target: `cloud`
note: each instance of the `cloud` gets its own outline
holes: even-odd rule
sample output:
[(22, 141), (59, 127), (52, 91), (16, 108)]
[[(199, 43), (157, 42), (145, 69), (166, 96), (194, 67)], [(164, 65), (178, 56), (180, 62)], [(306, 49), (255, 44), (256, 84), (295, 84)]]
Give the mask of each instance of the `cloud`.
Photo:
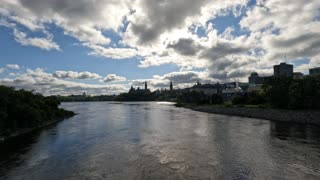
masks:
[(216, 79), (210, 78), (208, 72), (206, 71), (180, 71), (178, 72), (172, 72), (161, 76), (159, 75), (154, 75), (153, 78), (149, 79), (138, 79), (132, 80), (130, 81), (132, 85), (136, 86), (140, 86), (144, 85), (144, 82), (147, 81), (148, 85), (152, 90), (161, 89), (165, 88), (168, 89), (171, 81), (173, 82), (175, 88), (183, 88), (190, 87), (197, 83), (199, 81), (203, 83), (210, 83), (217, 82)]
[(44, 30), (44, 26), (42, 26), (33, 21), (32, 20), (17, 16), (14, 16), (10, 17), (10, 19), (17, 23), (18, 23), (26, 27), (32, 31), (43, 30)]
[(185, 24), (185, 20), (190, 16), (200, 15), (202, 6), (209, 1), (205, 0), (200, 0), (196, 1), (192, 0), (181, 0), (169, 1), (147, 0), (141, 0), (136, 3), (135, 9), (135, 13), (133, 13), (129, 20), (131, 23), (129, 24), (128, 31), (131, 31), (133, 35), (137, 37), (137, 43), (142, 44), (151, 42), (158, 38), (163, 32), (172, 30), (172, 29)]
[(154, 76), (156, 80), (157, 79), (164, 80), (173, 81), (177, 83), (193, 83), (202, 80), (200, 76), (201, 76), (199, 72), (195, 71), (185, 71), (181, 72), (174, 72), (166, 74), (162, 76)]
[(46, 95), (62, 95), (81, 94), (85, 92), (90, 95), (113, 94), (118, 94), (122, 92), (126, 92), (128, 88), (126, 85), (117, 84), (115, 85), (105, 85), (89, 84), (81, 83), (59, 79), (55, 77), (50, 73), (46, 73), (43, 69), (38, 68), (34, 70), (29, 69), (24, 73), (13, 79), (9, 78), (0, 79), (0, 84), (8, 86), (12, 86), (19, 89), (34, 90), (39, 93)]
[(89, 44), (84, 44), (84, 46), (88, 47), (93, 50), (88, 54), (91, 55), (98, 56), (115, 59), (126, 59), (131, 58), (137, 56), (137, 52), (135, 49), (129, 48), (106, 48), (102, 46), (96, 45), (91, 45), (93, 44), (87, 45)]
[(226, 43), (218, 43), (217, 45), (205, 50), (205, 51), (202, 52), (201, 57), (207, 58), (211, 60), (217, 60), (224, 57), (228, 55), (235, 55), (241, 53), (243, 53), (249, 50), (248, 48), (241, 46), (235, 46), (234, 44)]
[(65, 34), (73, 37), (84, 43), (89, 43), (97, 45), (106, 45), (111, 42), (110, 38), (103, 34), (105, 30), (111, 30), (117, 32), (118, 28), (122, 27), (125, 15), (129, 13), (130, 0), (110, 0), (78, 1), (66, 0), (62, 1), (40, 0), (26, 0), (8, 1), (6, 0), (1, 2), (0, 9), (0, 15), (6, 18), (11, 23), (0, 23), (2, 25), (11, 28), (15, 27), (14, 35), (16, 40), (23, 45), (28, 45), (38, 47), (45, 50), (58, 50), (60, 49), (56, 42), (53, 42), (51, 36), (44, 38), (38, 37), (30, 38), (26, 31), (22, 31), (16, 28), (16, 25), (21, 25), (30, 30), (45, 33), (45, 34), (50, 31), (48, 24), (55, 25), (61, 28)]
[(17, 64), (7, 64), (6, 67), (10, 69), (15, 69), (16, 70), (20, 69), (20, 66)]
[(108, 83), (109, 82), (121, 82), (126, 81), (126, 78), (121, 76), (117, 76), (116, 74), (109, 74), (104, 78), (103, 78), (102, 82)]
[[(202, 0), (198, 1), (188, 0), (101, 0), (85, 1), (61, 0), (54, 1), (46, 0), (18, 0), (14, 1), (4, 0), (0, 4), (1, 25), (13, 29), (15, 40), (24, 45), (34, 46), (47, 50), (59, 50), (60, 46), (55, 42), (50, 29), (51, 25), (61, 28), (64, 34), (76, 38), (84, 46), (89, 49), (89, 55), (99, 56), (108, 59), (134, 59), (140, 61), (139, 68), (146, 68), (168, 64), (174, 64), (183, 71), (193, 71), (199, 68), (203, 69), (211, 79), (223, 81), (236, 79), (245, 80), (252, 70), (264, 72), (272, 69), (272, 65), (284, 60), (285, 53), (289, 59), (309, 59), (308, 63), (298, 67), (307, 68), (319, 65), (320, 37), (320, 1), (316, 0), (299, 1), (285, 0), (258, 0), (255, 5), (249, 5), (249, 0)], [(226, 22), (227, 27), (221, 32), (221, 27), (214, 23), (215, 19), (226, 16), (235, 20), (230, 25)], [(156, 79), (159, 83), (168, 79)]]
[(87, 1), (83, 0), (79, 1), (66, 0), (62, 1), (40, 0), (27, 0), (25, 1), (20, 1), (19, 6), (26, 11), (30, 13), (31, 16), (41, 17), (45, 21), (50, 21), (61, 27), (65, 30), (65, 33), (78, 39), (82, 42), (89, 42), (93, 44), (110, 44), (110, 39), (103, 34), (103, 30), (108, 29), (113, 29), (115, 32), (122, 24), (122, 20), (125, 15), (130, 12), (127, 4), (131, 2), (128, 0), (101, 0)]
[[(259, 1), (257, 6), (247, 11), (245, 16), (240, 23), (241, 27), (249, 30), (251, 38), (256, 39), (256, 45), (265, 50), (262, 59), (262, 65), (277, 63), (284, 61), (285, 53), (289, 59), (293, 59), (304, 58), (311, 59), (310, 63), (316, 66), (314, 58), (315, 59), (320, 49), (319, 44), (320, 39), (319, 35), (320, 31), (319, 29), (320, 23), (319, 18), (320, 14), (319, 10), (320, 6), (320, 2), (316, 0), (300, 1), (278, 0), (270, 0), (266, 1)], [(287, 18), (289, 14), (291, 18)]]
[(192, 39), (179, 39), (178, 42), (175, 42), (168, 45), (167, 47), (170, 48), (174, 49), (174, 50), (183, 55), (189, 56), (194, 55), (198, 52), (201, 47), (194, 44), (194, 40)]
[(101, 78), (101, 76), (95, 73), (87, 72), (89, 71), (82, 72), (66, 71), (56, 71), (53, 75), (54, 77), (62, 79), (96, 79)]
[(26, 34), (22, 32), (17, 30), (18, 29), (14, 29), (14, 32), (15, 40), (24, 46), (34, 46), (40, 48), (44, 50), (61, 50), (59, 46), (59, 45), (54, 42), (53, 43), (52, 37), (43, 38), (35, 37), (36, 38), (27, 37), (27, 35)]

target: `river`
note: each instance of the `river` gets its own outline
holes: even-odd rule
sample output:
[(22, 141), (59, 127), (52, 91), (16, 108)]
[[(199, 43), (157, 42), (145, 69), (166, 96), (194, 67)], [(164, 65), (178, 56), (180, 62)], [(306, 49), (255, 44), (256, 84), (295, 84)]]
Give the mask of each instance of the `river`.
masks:
[(252, 179), (320, 179), (320, 128), (302, 125), (274, 122), (263, 120), (203, 113), (176, 107), (171, 103), (159, 102), (120, 103), (114, 102), (80, 102), (78, 103), (63, 103), (61, 107), (74, 111), (77, 115), (25, 137), (16, 139), (0, 145), (0, 179), (28, 179), (33, 180), (52, 179), (56, 180), (65, 179), (107, 179), (114, 180), (121, 179), (125, 180), (138, 179), (146, 180), (195, 179), (237, 179), (241, 180)]

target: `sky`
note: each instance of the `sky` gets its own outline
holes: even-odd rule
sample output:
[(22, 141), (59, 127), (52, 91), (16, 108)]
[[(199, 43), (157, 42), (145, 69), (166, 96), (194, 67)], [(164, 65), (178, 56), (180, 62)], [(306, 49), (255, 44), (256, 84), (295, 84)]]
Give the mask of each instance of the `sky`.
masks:
[(151, 90), (169, 88), (169, 82), (173, 80), (174, 88), (183, 88), (191, 86), (198, 81), (205, 83), (227, 82), (236, 81), (246, 82), (251, 72), (257, 72), (263, 76), (272, 75), (274, 65), (285, 61), (294, 65), (295, 71), (308, 74), (308, 69), (320, 66), (320, 0), (176, 0), (34, 0), (0, 0), (0, 84), (34, 91), (47, 95), (60, 95), (81, 94), (85, 92), (90, 95), (111, 94), (117, 94), (128, 91), (131, 85), (140, 87), (146, 80)]

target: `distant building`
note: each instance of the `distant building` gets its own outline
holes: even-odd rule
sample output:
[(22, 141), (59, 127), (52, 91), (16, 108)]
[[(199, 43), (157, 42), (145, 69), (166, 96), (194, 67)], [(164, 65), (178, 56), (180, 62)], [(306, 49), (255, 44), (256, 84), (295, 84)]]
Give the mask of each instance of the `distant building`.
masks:
[(170, 83), (170, 91), (173, 91), (173, 84), (171, 80)]
[(191, 91), (203, 92), (206, 95), (210, 96), (214, 94), (229, 95), (231, 96), (238, 93), (241, 93), (247, 90), (249, 86), (249, 84), (247, 83), (233, 82), (229, 82), (231, 83), (219, 84), (220, 83), (212, 84), (202, 84), (198, 83), (189, 89)]
[(147, 83), (146, 80), (144, 86), (146, 87), (144, 89), (140, 89), (140, 88), (139, 86), (136, 90), (132, 85), (128, 93), (131, 94), (149, 94), (152, 92), (148, 89), (147, 84)]
[(248, 79), (249, 83), (252, 84), (263, 84), (265, 79), (264, 77), (260, 77), (258, 73), (256, 72), (252, 72)]
[(280, 76), (293, 77), (293, 65), (284, 63), (280, 63), (279, 65), (274, 65), (274, 76)]
[(145, 81), (145, 90), (147, 91), (148, 90), (147, 85), (147, 81)]
[(295, 79), (303, 79), (304, 75), (303, 73), (299, 72), (294, 72), (293, 77)]
[(210, 96), (210, 95), (222, 93), (223, 86), (218, 83), (216, 84), (203, 84), (203, 85), (198, 82), (197, 83), (197, 84), (190, 88), (190, 91), (203, 92), (205, 94)]
[(320, 67), (315, 68), (309, 69), (309, 74), (312, 75), (316, 75), (320, 74)]
[(223, 84), (223, 87), (222, 94), (231, 96), (235, 94), (243, 92), (242, 87), (239, 85), (244, 83), (234, 82), (229, 82), (231, 83), (227, 83)]
[(261, 84), (257, 84), (259, 85), (255, 85), (249, 86), (249, 87), (246, 92), (251, 93), (256, 91), (260, 92), (258, 91), (262, 91), (263, 88), (261, 87), (264, 85)]

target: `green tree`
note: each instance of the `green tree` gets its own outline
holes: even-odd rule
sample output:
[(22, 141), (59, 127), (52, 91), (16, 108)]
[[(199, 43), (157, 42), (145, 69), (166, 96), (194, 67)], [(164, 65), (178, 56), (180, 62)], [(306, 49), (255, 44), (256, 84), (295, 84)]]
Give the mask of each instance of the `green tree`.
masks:
[(292, 78), (288, 77), (270, 77), (270, 78), (266, 80), (266, 82), (263, 87), (267, 98), (271, 105), (278, 108), (287, 108), (289, 103), (290, 98), (289, 97), (289, 89), (292, 82)]

